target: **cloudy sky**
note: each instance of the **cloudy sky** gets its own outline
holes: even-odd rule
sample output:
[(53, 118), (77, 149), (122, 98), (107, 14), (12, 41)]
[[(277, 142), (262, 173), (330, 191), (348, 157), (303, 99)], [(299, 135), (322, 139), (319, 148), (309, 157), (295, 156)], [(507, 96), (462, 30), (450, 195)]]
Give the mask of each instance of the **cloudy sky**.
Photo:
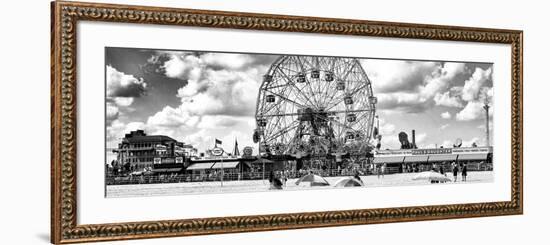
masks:
[[(114, 48), (106, 48), (106, 137), (108, 147), (115, 147), (129, 130), (144, 129), (147, 134), (162, 134), (193, 145), (202, 151), (213, 146), (215, 138), (222, 140), (224, 149), (231, 152), (236, 138), (241, 148), (248, 145), (253, 146), (252, 134), (255, 127), (254, 114), (258, 90), (263, 76), (278, 55), (242, 54)], [(377, 110), (380, 120), (383, 148), (399, 148), (397, 133), (404, 131), (408, 133), (414, 128), (417, 133), (417, 143), (418, 147), (450, 146), (460, 137), (466, 146), (475, 142), (479, 145), (485, 145), (483, 104), (486, 97), (491, 101), (493, 92), (492, 64), (481, 63), (414, 61), (374, 59), (360, 59), (363, 67), (372, 82), (373, 92), (378, 99)]]

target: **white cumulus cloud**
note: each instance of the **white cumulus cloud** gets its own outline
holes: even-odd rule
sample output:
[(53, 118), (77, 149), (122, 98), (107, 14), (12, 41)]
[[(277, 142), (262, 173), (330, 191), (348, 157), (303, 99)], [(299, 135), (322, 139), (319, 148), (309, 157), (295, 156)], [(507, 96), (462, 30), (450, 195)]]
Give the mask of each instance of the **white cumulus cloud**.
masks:
[(459, 92), (455, 88), (464, 81), (464, 77), (468, 71), (465, 63), (445, 62), (409, 61), (387, 60), (363, 60), (362, 64), (372, 82), (373, 91), (379, 100), (378, 108), (388, 111), (415, 113), (423, 112), (433, 106), (433, 104), (452, 107), (463, 107), (459, 97)]
[(142, 78), (138, 79), (131, 75), (126, 74), (118, 71), (114, 68), (108, 65), (106, 68), (106, 79), (107, 87), (106, 91), (108, 97), (112, 98), (119, 97), (138, 97), (144, 94), (146, 89), (147, 85)]
[(490, 68), (484, 70), (480, 68), (476, 68), (474, 72), (470, 78), (465, 82), (462, 93), (462, 99), (466, 101), (472, 101), (478, 98), (480, 91), (480, 90), (485, 83), (491, 78), (492, 73), (492, 69)]
[[(420, 133), (416, 134), (415, 138), (416, 144), (422, 143), (426, 140), (427, 136), (427, 133)], [(412, 137), (411, 140), (412, 142)]]
[(437, 93), (434, 97), (435, 104), (438, 105), (449, 107), (456, 107), (460, 108), (464, 106), (463, 105), (461, 102), (459, 97), (457, 96), (453, 96), (449, 95), (452, 93), (449, 91), (442, 93)]
[(403, 91), (414, 91), (423, 84), (426, 78), (434, 72), (440, 65), (438, 62), (417, 62), (413, 61), (365, 59), (360, 61), (367, 74), (373, 82), (373, 90), (377, 93), (387, 93)]
[(463, 110), (462, 110), (456, 114), (456, 119), (459, 121), (469, 121), (478, 119), (482, 118), (483, 114), (484, 114), (483, 103), (478, 101), (471, 101), (465, 106)]
[(459, 81), (456, 81), (457, 76), (462, 74), (466, 72), (466, 68), (465, 63), (444, 62), (444, 65), (434, 72), (427, 80), (424, 86), (420, 89), (422, 96), (430, 98), (434, 96), (438, 93), (447, 89)]

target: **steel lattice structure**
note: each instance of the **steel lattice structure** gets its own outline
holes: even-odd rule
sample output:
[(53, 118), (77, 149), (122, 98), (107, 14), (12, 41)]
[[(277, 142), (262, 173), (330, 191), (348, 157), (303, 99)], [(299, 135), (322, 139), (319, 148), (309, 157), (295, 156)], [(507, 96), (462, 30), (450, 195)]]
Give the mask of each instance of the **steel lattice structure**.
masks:
[(268, 152), (273, 155), (308, 154), (320, 156), (332, 152), (348, 152), (363, 149), (368, 145), (372, 136), (376, 101), (372, 91), (371, 82), (361, 65), (358, 59), (352, 58), (301, 56), (282, 56), (273, 63), (266, 74), (259, 90), (257, 101), (256, 116), (257, 127), (254, 133), (254, 140), (260, 144), (260, 152)]

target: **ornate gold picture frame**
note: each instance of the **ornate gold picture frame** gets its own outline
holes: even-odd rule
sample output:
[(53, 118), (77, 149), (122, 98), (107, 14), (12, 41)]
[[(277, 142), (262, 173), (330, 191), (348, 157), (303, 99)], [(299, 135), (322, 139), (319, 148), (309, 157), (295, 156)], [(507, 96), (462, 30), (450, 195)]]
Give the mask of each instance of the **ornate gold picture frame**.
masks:
[[(373, 21), (231, 12), (154, 7), (56, 1), (51, 3), (51, 181), (51, 242), (55, 244), (100, 241), (134, 239), (244, 232), (385, 223), (460, 218), (522, 214), (523, 210), (523, 69), (523, 31), (511, 30), (416, 24)], [(82, 21), (91, 22), (114, 22), (147, 25), (165, 25), (210, 28), (240, 29), (264, 31), (364, 36), (403, 39), (424, 39), (442, 41), (472, 42), (494, 44), (506, 44), (511, 46), (511, 94), (503, 96), (511, 96), (511, 145), (511, 163), (511, 172), (510, 201), (440, 205), (344, 210), (328, 210), (320, 212), (283, 213), (211, 218), (180, 219), (98, 224), (78, 224), (77, 219), (77, 194), (80, 190), (77, 183), (77, 138), (77, 113), (79, 109), (76, 87), (80, 85), (77, 79), (77, 59), (78, 31), (77, 24)]]

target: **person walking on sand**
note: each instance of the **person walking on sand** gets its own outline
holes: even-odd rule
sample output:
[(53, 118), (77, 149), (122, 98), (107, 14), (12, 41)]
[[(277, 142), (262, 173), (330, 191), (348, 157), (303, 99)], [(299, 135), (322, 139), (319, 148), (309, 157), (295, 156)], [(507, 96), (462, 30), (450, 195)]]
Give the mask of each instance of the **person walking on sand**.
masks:
[(458, 165), (455, 163), (453, 163), (453, 172), (454, 182), (457, 182), (457, 177), (459, 169), (458, 170)]
[(359, 174), (359, 173), (357, 170), (354, 175), (354, 178), (360, 182), (360, 183), (364, 183), (363, 182), (360, 177)]
[(277, 177), (273, 171), (271, 171), (270, 174), (269, 178), (270, 188), (268, 189), (282, 189), (283, 184), (281, 180)]
[[(444, 170), (442, 163), (439, 167), (439, 173), (442, 175), (446, 176), (446, 174)], [(439, 182), (443, 183), (446, 181), (441, 181)]]
[(467, 166), (465, 163), (462, 168), (462, 181), (467, 181)]

